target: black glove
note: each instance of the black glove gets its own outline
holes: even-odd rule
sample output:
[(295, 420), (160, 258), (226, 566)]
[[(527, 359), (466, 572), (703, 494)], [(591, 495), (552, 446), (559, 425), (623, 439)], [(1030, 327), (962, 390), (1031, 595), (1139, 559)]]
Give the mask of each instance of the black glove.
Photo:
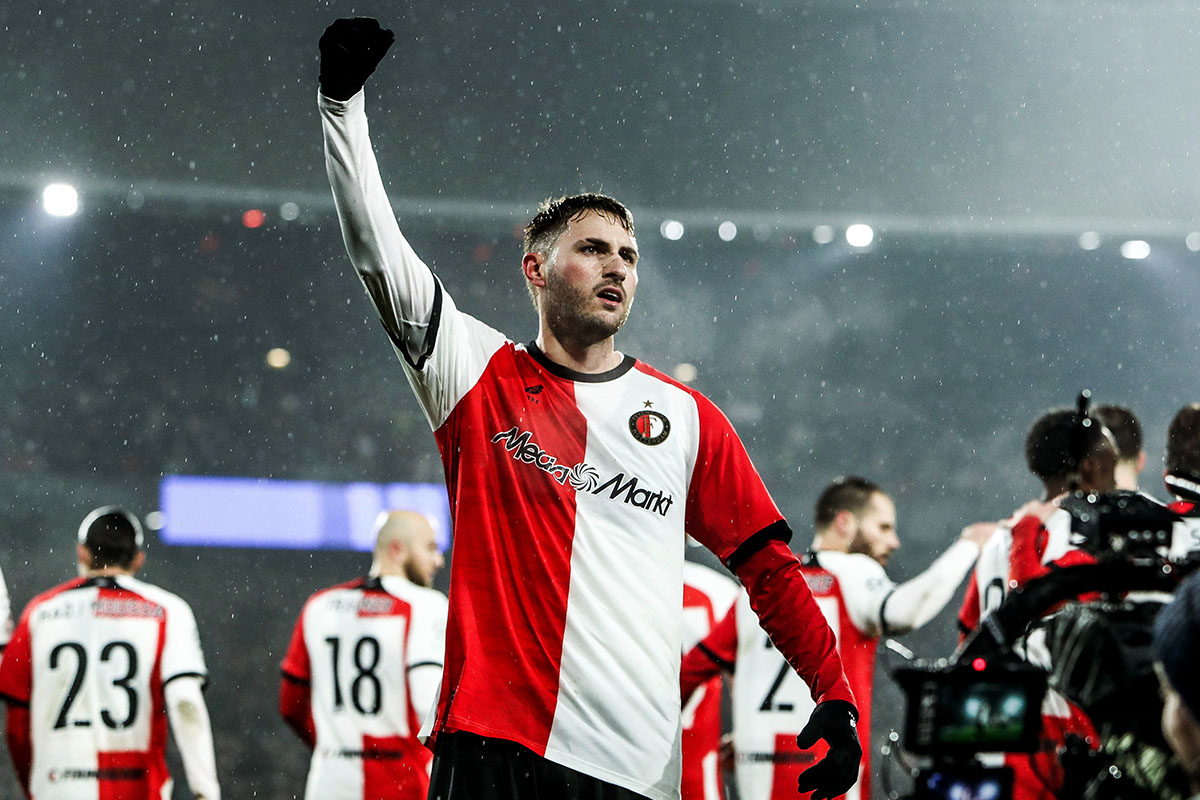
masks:
[(797, 738), (797, 745), (802, 749), (810, 749), (820, 738), (828, 742), (829, 750), (820, 762), (801, 773), (798, 779), (798, 791), (802, 793), (812, 791), (812, 800), (829, 800), (845, 793), (852, 787), (857, 779), (862, 752), (856, 728), (857, 711), (851, 703), (843, 700), (831, 700), (816, 704), (808, 722)]
[(377, 20), (370, 18), (336, 19), (326, 30), (319, 39), (320, 59), (320, 90), (325, 96), (340, 101), (348, 100), (362, 88), (396, 38), (392, 31), (381, 27)]

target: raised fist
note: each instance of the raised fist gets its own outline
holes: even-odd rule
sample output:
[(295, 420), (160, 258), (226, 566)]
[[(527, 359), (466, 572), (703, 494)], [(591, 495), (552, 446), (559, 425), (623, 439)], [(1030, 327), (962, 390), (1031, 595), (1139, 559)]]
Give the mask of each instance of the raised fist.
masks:
[(335, 100), (346, 101), (359, 91), (373, 72), (396, 38), (392, 31), (381, 27), (377, 20), (370, 18), (336, 19), (326, 30), (319, 39), (320, 59), (320, 90), (325, 96)]

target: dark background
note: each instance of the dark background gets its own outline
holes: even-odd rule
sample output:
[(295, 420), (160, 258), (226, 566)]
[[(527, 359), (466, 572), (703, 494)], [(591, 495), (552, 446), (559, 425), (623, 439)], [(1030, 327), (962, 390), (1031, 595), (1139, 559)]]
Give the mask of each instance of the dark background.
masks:
[[(316, 37), (332, 17), (372, 13), (398, 29), (399, 41), (369, 89), (369, 110), (382, 169), (407, 234), (463, 308), (522, 342), (534, 338), (536, 319), (519, 279), (517, 228), (542, 196), (601, 188), (634, 206), (643, 256), (639, 299), (618, 347), (669, 372), (684, 361), (697, 367), (695, 384), (729, 414), (804, 548), (816, 493), (834, 476), (858, 472), (882, 484), (897, 501), (902, 545), (888, 570), (897, 580), (915, 575), (972, 520), (1001, 518), (1039, 492), (1020, 457), (1025, 428), (1041, 412), (1091, 387), (1098, 402), (1126, 402), (1143, 418), (1150, 460), (1143, 483), (1159, 495), (1163, 430), (1178, 407), (1194, 400), (1200, 260), (1183, 242), (1197, 224), (1195, 7), (1173, 2), (995, 2), (982, 7), (930, 2), (735, 2), (501, 3), (454, 9), (438, 4), (290, 3), (277, 10), (223, 0), (207, 3), (17, 2), (0, 5), (0, 75), (6, 88), (0, 142), (0, 561), (16, 606), (74, 573), (72, 535), (85, 513), (103, 502), (154, 511), (160, 476), (172, 473), (344, 481), (441, 481), (433, 440), (343, 250), (324, 178), (315, 100)], [(219, 771), (227, 797), (289, 798), (301, 794), (308, 756), (274, 711), (279, 659), (305, 596), (366, 569), (363, 554), (173, 548), (151, 541), (145, 578), (180, 593), (196, 610), (208, 659)], [(70, 180), (83, 192), (81, 214), (65, 220), (44, 215), (37, 196), (46, 180)], [(904, 644), (926, 658), (952, 651), (954, 604)], [(871, 222), (878, 237), (866, 250), (813, 241), (813, 225)], [(876, 691), (876, 739), (899, 722), (899, 695), (882, 675)], [(1126, 261), (1116, 249), (1130, 235), (1150, 241), (1149, 259)], [(658, 225), (668, 217), (686, 222), (683, 240), (663, 240)], [(293, 363), (278, 371), (263, 360), (270, 347), (288, 348)], [(0, 757), (0, 797), (18, 795), (9, 763)], [(267, 223), (250, 230), (240, 220), (246, 209), (262, 208)], [(735, 241), (717, 239), (717, 222), (738, 222)], [(1079, 248), (1082, 232), (1097, 231), (1098, 249)], [(281, 203), (296, 202), (299, 218), (285, 221)]]

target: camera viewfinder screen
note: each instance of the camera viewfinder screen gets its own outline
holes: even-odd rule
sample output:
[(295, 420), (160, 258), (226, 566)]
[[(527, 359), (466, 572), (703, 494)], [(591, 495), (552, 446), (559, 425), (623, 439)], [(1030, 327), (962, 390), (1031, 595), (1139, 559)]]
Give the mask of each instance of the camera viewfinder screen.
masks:
[(936, 729), (932, 739), (947, 745), (976, 744), (998, 748), (1022, 740), (1029, 708), (1029, 699), (1025, 687), (1002, 683), (981, 682), (974, 684), (952, 684), (939, 687)]

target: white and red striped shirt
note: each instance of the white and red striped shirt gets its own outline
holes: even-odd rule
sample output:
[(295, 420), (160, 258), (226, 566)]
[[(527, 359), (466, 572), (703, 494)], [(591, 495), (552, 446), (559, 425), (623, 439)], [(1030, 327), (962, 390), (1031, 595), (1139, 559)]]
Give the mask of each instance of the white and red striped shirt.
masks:
[(282, 668), (285, 678), (308, 686), (315, 741), (305, 795), (308, 800), (366, 800), (384, 796), (398, 800), (424, 800), (428, 790), (429, 752), (416, 737), (423, 719), (432, 710), (415, 697), (409, 677), (416, 670), (442, 668), (447, 603), (445, 595), (394, 575), (380, 578), (360, 579), (316, 593), (307, 601), (297, 621)]
[(172, 785), (165, 761), (167, 726), (163, 689), (168, 682), (186, 676), (205, 678), (207, 674), (194, 617), (188, 605), (176, 595), (128, 576), (75, 579), (36, 596), (25, 609), (0, 663), (0, 694), (7, 702), (29, 708), (32, 748), (29, 788), (32, 797), (70, 800), (169, 797)]
[(724, 560), (754, 534), (783, 520), (730, 423), (709, 399), (629, 356), (606, 374), (581, 374), (552, 363), (533, 345), (519, 345), (459, 309), (401, 235), (385, 194), (370, 145), (361, 92), (344, 103), (320, 97), (329, 174), (348, 252), (384, 323), (433, 430), (442, 458), (455, 525), (444, 683), (432, 732), (459, 730), (516, 741), (554, 762), (659, 800), (678, 798), (680, 781), (679, 657), (682, 639), (682, 569), (685, 530)]
[[(721, 736), (721, 698), (722, 680), (718, 675), (697, 688), (683, 710), (681, 800), (721, 800), (724, 796), (719, 765), (719, 755)], [(683, 648), (685, 653), (706, 636), (727, 613), (739, 595), (739, 586), (735, 581), (715, 570), (691, 561), (684, 561), (684, 629)]]

